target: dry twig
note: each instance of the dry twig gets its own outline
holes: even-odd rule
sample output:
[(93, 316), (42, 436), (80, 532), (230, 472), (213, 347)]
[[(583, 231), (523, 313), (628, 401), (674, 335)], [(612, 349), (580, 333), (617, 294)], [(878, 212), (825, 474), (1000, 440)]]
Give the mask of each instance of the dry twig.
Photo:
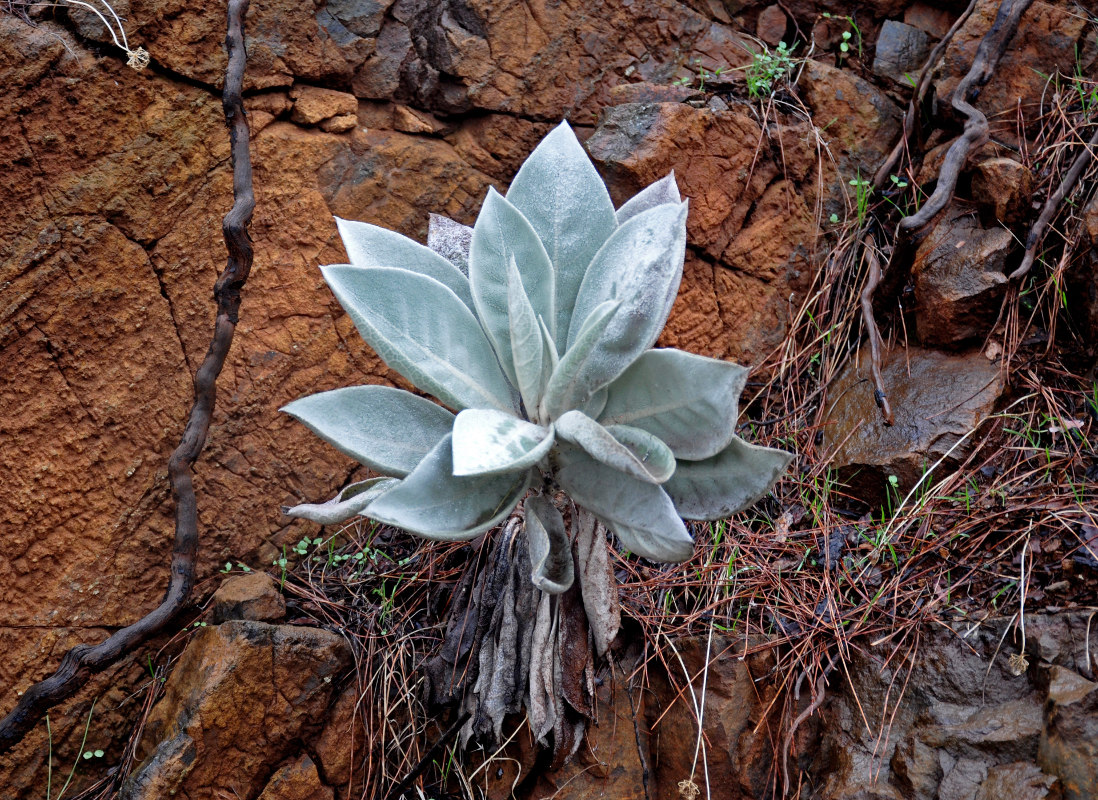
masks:
[(1098, 130), (1097, 128), (1091, 138), (1077, 155), (1056, 191), (1046, 201), (1038, 219), (1031, 229), (1026, 240), (1026, 247), (1022, 262), (1008, 277), (1012, 280), (1019, 279), (1028, 273), (1036, 259), (1036, 252), (1048, 227), (1063, 201), (1072, 191), (1098, 147)]

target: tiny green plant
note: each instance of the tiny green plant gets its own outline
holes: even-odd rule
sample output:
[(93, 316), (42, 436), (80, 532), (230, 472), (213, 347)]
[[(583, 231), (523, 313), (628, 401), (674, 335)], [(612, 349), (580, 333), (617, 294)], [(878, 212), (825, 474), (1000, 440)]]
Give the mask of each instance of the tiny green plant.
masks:
[(839, 46), (841, 57), (848, 55), (851, 49), (851, 42), (856, 39), (856, 44), (858, 56), (862, 57), (862, 36), (860, 30), (852, 17), (844, 15), (833, 15), (825, 11), (822, 15), (825, 19), (830, 19), (845, 20), (850, 29), (842, 32)]
[(573, 584), (573, 558), (556, 492), (562, 491), (615, 534), (625, 549), (655, 561), (678, 562), (690, 557), (695, 544), (682, 519), (719, 520), (761, 498), (790, 464), (789, 453), (749, 444), (736, 435), (737, 402), (748, 372), (738, 365), (673, 349), (653, 349), (678, 291), (685, 253), (687, 208), (671, 174), (615, 210), (597, 172), (569, 126), (563, 122), (537, 147), (518, 173), (505, 197), (491, 188), (473, 228), (434, 216), (426, 247), (373, 224), (337, 220), (351, 264), (321, 268), (325, 279), (363, 336), (387, 364), (441, 404), (403, 390), (374, 385), (338, 389), (296, 400), (283, 409), (333, 446), (385, 476), (350, 485), (326, 503), (297, 505), (286, 513), (330, 525), (361, 515), (433, 540), (469, 540), (504, 521), (524, 498), (533, 585), (548, 593), (562, 593)]
[(780, 41), (776, 48), (772, 51), (766, 48), (758, 52), (753, 53), (752, 60), (745, 68), (745, 77), (749, 97), (754, 100), (769, 99), (795, 68), (797, 63), (792, 54), (796, 48), (796, 43), (791, 47)]
[(859, 228), (864, 225), (868, 216), (869, 205), (869, 201), (873, 191), (871, 182), (861, 177), (860, 170), (856, 177), (849, 181), (849, 185), (854, 187), (856, 208), (857, 224)]

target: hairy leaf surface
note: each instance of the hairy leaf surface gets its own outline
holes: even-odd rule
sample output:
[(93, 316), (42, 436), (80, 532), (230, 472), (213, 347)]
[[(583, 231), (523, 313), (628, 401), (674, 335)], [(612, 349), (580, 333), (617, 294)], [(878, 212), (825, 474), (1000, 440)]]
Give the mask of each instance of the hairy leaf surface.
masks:
[(667, 176), (651, 184), (621, 206), (616, 213), (616, 222), (620, 225), (642, 212), (663, 204), (681, 202), (673, 170)]
[(314, 433), (347, 455), (385, 475), (403, 477), (413, 470), (427, 453), (452, 429), (455, 415), (428, 400), (396, 388), (368, 385), (337, 389), (308, 396), (287, 404), (281, 410), (299, 420)]
[(515, 261), (511, 258), (508, 265), (507, 279), (508, 299), (508, 314), (513, 364), (517, 386), (528, 414), (532, 416), (537, 414), (540, 401), (552, 369), (551, 363), (546, 363), (546, 351), (541, 324), (525, 292)]
[(641, 213), (618, 228), (595, 257), (581, 286), (569, 338), (569, 347), (574, 347), (594, 310), (609, 301), (620, 301), (622, 305), (573, 379), (575, 390), (571, 396), (572, 408), (582, 405), (593, 393), (618, 377), (631, 363), (654, 343), (663, 327), (680, 283), (685, 250), (685, 205), (666, 204)]
[(574, 133), (566, 123), (562, 123), (539, 144), (520, 169), (511, 184), (506, 197), (528, 219), (543, 243), (556, 271), (556, 319), (552, 321), (558, 350), (564, 349), (577, 293), (587, 268), (595, 254), (617, 226), (613, 205), (604, 184)]
[(292, 518), (303, 518), (322, 525), (333, 525), (342, 523), (355, 516), (362, 514), (369, 504), (401, 482), (396, 478), (379, 477), (349, 485), (327, 502), (316, 504), (302, 504), (288, 508), (283, 508), (283, 513)]
[(735, 435), (730, 444), (716, 456), (700, 461), (679, 461), (677, 470), (664, 486), (682, 516), (689, 519), (710, 520), (722, 519), (752, 504), (764, 496), (789, 465), (793, 455), (780, 450), (750, 444)]
[(573, 410), (562, 415), (556, 422), (556, 430), (559, 437), (580, 447), (589, 455), (598, 461), (635, 478), (651, 483), (663, 483), (674, 473), (676, 463), (671, 450), (655, 436), (638, 428), (619, 425), (609, 430), (579, 411)]
[(337, 226), (352, 266), (360, 268), (385, 267), (402, 269), (433, 278), (452, 290), (468, 308), (473, 309), (473, 301), (468, 278), (451, 262), (432, 249), (396, 232), (363, 222), (344, 220), (336, 217)]
[(508, 264), (514, 259), (520, 274), (523, 288), (535, 312), (551, 324), (554, 319), (554, 277), (551, 262), (538, 236), (521, 212), (494, 190), (490, 188), (473, 230), (469, 263), (471, 288), (477, 314), (510, 378), (514, 380), (508, 309)]
[(545, 428), (499, 411), (484, 409), (468, 409), (458, 414), (453, 423), (453, 474), (458, 476), (493, 475), (529, 469), (547, 454), (554, 441), (554, 428)]
[(447, 260), (460, 270), (464, 276), (468, 276), (468, 267), (469, 255), (472, 233), (472, 227), (461, 224), (443, 215), (432, 213), (429, 216), (429, 222), (427, 246)]
[(599, 305), (591, 314), (576, 340), (560, 360), (549, 379), (543, 398), (544, 417), (554, 418), (571, 409), (585, 405), (598, 389), (590, 389), (589, 381), (583, 380), (595, 370), (589, 368), (590, 362), (598, 360), (601, 354), (598, 348), (617, 311), (621, 308), (622, 301), (612, 300)]
[(643, 429), (655, 435), (670, 447), (676, 458), (699, 460), (707, 458), (723, 450), (734, 437), (738, 412), (738, 400), (748, 373), (747, 369), (736, 364), (696, 355), (675, 349), (657, 349), (644, 352), (608, 389), (607, 403), (598, 419), (605, 425), (624, 424)]
[(512, 511), (526, 491), (529, 475), (527, 471), (498, 475), (466, 477), (452, 475), (453, 458), (451, 436), (447, 435), (401, 483), (384, 494), (368, 506), (365, 513), (373, 519), (402, 528), (426, 538), (440, 540), (465, 540), (473, 538), (501, 522)]
[(326, 280), (364, 338), (388, 365), (406, 377), (420, 389), (433, 395), (451, 408), (492, 408), (513, 411), (515, 406), (511, 389), (476, 318), (451, 290), (432, 278), (398, 269), (333, 266), (321, 268)]
[(560, 449), (558, 478), (561, 485), (577, 503), (591, 512), (616, 534), (623, 545), (636, 554), (655, 561), (678, 562), (689, 558), (693, 551), (693, 542), (669, 497), (660, 486), (635, 479), (593, 459), (578, 449)]

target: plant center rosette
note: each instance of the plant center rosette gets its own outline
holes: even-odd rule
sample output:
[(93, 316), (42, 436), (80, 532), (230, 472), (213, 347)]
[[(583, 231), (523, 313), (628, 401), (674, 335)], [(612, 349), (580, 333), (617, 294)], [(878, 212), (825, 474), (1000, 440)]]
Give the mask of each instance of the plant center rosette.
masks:
[[(367, 223), (337, 220), (351, 264), (322, 267), (323, 276), (363, 337), (384, 361), (437, 403), (403, 390), (374, 385), (344, 388), (300, 398), (283, 408), (330, 444), (383, 476), (349, 486), (327, 503), (298, 505), (287, 513), (330, 525), (361, 515), (432, 540), (469, 540), (504, 522), (523, 503), (530, 580), (546, 596), (567, 592), (590, 559), (605, 562), (605, 539), (600, 526), (582, 524), (589, 515), (613, 532), (624, 549), (655, 562), (678, 562), (689, 558), (695, 545), (682, 519), (713, 520), (727, 517), (763, 496), (790, 463), (789, 453), (750, 444), (735, 434), (739, 398), (748, 371), (739, 365), (674, 349), (652, 349), (667, 319), (681, 280), (686, 244), (687, 203), (681, 200), (672, 173), (615, 210), (604, 183), (566, 122), (545, 137), (519, 170), (505, 197), (490, 189), (472, 229), (433, 214), (426, 246)], [(604, 656), (618, 624), (597, 624), (589, 606), (595, 650)], [(564, 494), (575, 504), (571, 537), (560, 509)], [(583, 586), (583, 600), (601, 594), (596, 587)]]

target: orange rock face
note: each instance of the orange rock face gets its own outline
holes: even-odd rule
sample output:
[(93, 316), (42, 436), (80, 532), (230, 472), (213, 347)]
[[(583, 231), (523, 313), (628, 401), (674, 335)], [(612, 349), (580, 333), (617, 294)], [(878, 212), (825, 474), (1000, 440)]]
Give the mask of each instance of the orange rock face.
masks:
[[(0, 645), (0, 714), (33, 682), (52, 672), (65, 649), (136, 621), (159, 601), (167, 581), (173, 513), (165, 466), (192, 401), (191, 378), (208, 345), (213, 321), (212, 287), (225, 258), (219, 226), (232, 201), (228, 143), (220, 103), (225, 4), (118, 1), (132, 43), (149, 49), (155, 68), (134, 73), (96, 19), (78, 13), (32, 26), (0, 12), (0, 409)], [(279, 505), (326, 497), (355, 473), (357, 466), (277, 411), (288, 400), (338, 386), (397, 380), (362, 342), (322, 282), (317, 265), (344, 261), (332, 215), (366, 220), (423, 239), (430, 211), (471, 223), (489, 185), (503, 189), (537, 141), (564, 116), (587, 138), (621, 82), (669, 83), (695, 65), (740, 67), (751, 57), (720, 5), (651, 0), (434, 3), (427, 0), (276, 3), (253, 4), (247, 25), (249, 97), (257, 206), (251, 232), (257, 252), (205, 451), (195, 469), (201, 536), (197, 596), (205, 600), (226, 560), (262, 567), (308, 529), (284, 520)], [(674, 167), (691, 206), (691, 247), (682, 292), (662, 343), (755, 364), (780, 341), (813, 276), (815, 144), (795, 121), (764, 127), (744, 109), (718, 111), (673, 104), (612, 107), (591, 144), (619, 201)], [(143, 668), (128, 661), (53, 714), (54, 754), (67, 757), (77, 748), (90, 701), (116, 681), (136, 688)], [(49, 751), (44, 731), (36, 731), (0, 770), (0, 786), (15, 786), (13, 798), (38, 797)], [(119, 702), (97, 704), (95, 726), (119, 747), (140, 707)], [(90, 764), (73, 786), (94, 776)]]

